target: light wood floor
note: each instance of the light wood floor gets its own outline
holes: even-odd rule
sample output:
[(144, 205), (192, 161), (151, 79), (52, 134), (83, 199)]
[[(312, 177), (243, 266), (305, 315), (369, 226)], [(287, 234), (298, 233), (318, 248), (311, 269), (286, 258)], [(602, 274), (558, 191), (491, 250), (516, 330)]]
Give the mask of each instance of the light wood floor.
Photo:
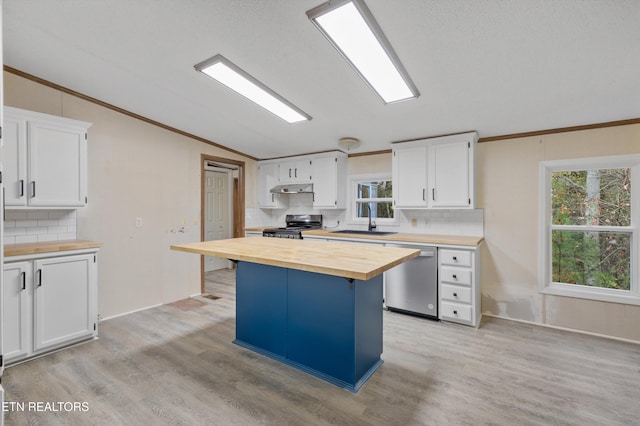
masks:
[(234, 333), (234, 272), (222, 271), (207, 275), (207, 291), (221, 299), (200, 298), (155, 308), (100, 323), (101, 339), (6, 369), (3, 381), (6, 401), (33, 402), (87, 402), (88, 412), (4, 412), (7, 425), (162, 425), (314, 425), (318, 424), (363, 425), (636, 425), (640, 423), (640, 346), (485, 317), (479, 329), (431, 321), (389, 312), (384, 313), (384, 364), (356, 395), (232, 344)]

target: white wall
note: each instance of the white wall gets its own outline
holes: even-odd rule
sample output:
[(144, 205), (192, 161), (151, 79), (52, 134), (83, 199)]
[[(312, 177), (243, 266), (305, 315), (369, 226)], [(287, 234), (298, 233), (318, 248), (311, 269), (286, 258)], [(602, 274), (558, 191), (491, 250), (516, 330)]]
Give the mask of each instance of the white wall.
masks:
[[(99, 312), (102, 317), (109, 317), (159, 304), (167, 303), (200, 293), (200, 259), (198, 255), (169, 251), (169, 245), (200, 240), (200, 196), (201, 174), (200, 154), (206, 154), (246, 162), (246, 205), (254, 204), (253, 187), (255, 161), (204, 143), (174, 133), (6, 72), (4, 77), (6, 105), (94, 123), (89, 131), (88, 154), (88, 206), (77, 211), (77, 238), (99, 241), (104, 244), (99, 255)], [(135, 227), (136, 218), (142, 218), (142, 227)], [(185, 233), (176, 232), (184, 226)]]

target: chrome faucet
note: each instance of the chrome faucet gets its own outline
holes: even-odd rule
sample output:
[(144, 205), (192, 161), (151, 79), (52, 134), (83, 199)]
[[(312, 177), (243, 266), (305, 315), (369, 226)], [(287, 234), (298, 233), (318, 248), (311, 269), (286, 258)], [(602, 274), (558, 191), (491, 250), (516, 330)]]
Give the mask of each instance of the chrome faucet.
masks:
[(375, 220), (372, 224), (371, 215), (371, 209), (370, 204), (366, 204), (366, 206), (368, 210), (368, 231), (372, 231), (376, 229), (376, 225)]

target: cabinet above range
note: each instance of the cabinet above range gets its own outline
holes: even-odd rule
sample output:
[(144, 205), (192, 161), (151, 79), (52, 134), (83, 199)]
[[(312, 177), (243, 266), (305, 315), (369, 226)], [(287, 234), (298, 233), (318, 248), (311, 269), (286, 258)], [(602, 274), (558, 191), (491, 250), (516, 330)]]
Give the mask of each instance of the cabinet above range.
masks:
[(458, 134), (393, 144), (392, 155), (393, 200), (395, 208), (420, 209), (436, 208), (451, 209), (475, 209), (475, 148), (478, 138), (476, 131)]
[(270, 209), (287, 208), (289, 197), (305, 193), (311, 195), (311, 203), (310, 207), (322, 209), (341, 209), (346, 208), (347, 155), (340, 151), (331, 151), (322, 153), (276, 159), (258, 161), (258, 198), (259, 208)]
[(3, 175), (5, 190), (5, 205), (9, 208), (73, 208), (85, 206), (87, 202), (87, 134), (90, 123), (9, 107), (4, 107), (4, 114), (2, 155), (4, 168)]

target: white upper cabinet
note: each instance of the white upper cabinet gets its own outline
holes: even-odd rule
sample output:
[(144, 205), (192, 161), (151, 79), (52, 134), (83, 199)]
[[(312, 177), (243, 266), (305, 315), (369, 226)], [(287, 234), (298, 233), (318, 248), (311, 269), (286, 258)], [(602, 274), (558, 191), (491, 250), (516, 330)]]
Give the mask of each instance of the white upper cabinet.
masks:
[(260, 208), (269, 208), (276, 209), (285, 207), (285, 202), (284, 204), (279, 194), (271, 193), (270, 190), (279, 184), (279, 164), (276, 162), (261, 162), (258, 166), (258, 202)]
[(312, 178), (314, 195), (313, 196), (313, 207), (323, 209), (333, 209), (338, 208), (342, 209), (346, 208), (346, 190), (347, 188), (346, 179), (347, 160), (345, 154), (316, 158), (312, 159)]
[(474, 154), (475, 140), (471, 135), (462, 138), (454, 137), (444, 137), (430, 143), (428, 151), (428, 175), (430, 203), (430, 207), (437, 208), (474, 208)]
[(301, 158), (303, 159), (286, 160), (281, 161), (279, 165), (280, 170), (279, 175), (279, 184), (294, 183), (307, 183), (311, 182), (311, 164), (309, 158)]
[(3, 148), (4, 170), (6, 193), (6, 206), (11, 207), (31, 207), (56, 208), (83, 207), (87, 201), (87, 131), (91, 124), (74, 120), (7, 107), (5, 107), (5, 135)]
[(258, 162), (258, 204), (260, 208), (268, 209), (287, 208), (291, 197), (301, 196), (294, 193), (286, 194), (282, 193), (270, 193), (271, 189), (279, 185), (302, 184), (306, 188), (307, 184), (313, 184), (313, 201), (309, 201), (311, 207), (319, 209), (346, 209), (347, 187), (347, 155), (340, 151), (333, 151), (324, 153), (306, 155), (293, 158), (264, 160)]
[(475, 132), (466, 133), (395, 144), (393, 150), (393, 180), (394, 206), (398, 208), (424, 208), (471, 209), (475, 208), (475, 146), (477, 142), (477, 136)]
[(426, 145), (419, 144), (405, 147), (394, 147), (392, 161), (392, 170), (393, 190), (394, 206), (398, 208), (422, 208), (427, 207), (427, 149)]
[(5, 205), (10, 206), (26, 206), (27, 164), (26, 124), (24, 120), (8, 113), (9, 108), (5, 107), (3, 131), (2, 159), (3, 165), (3, 177), (5, 193)]

